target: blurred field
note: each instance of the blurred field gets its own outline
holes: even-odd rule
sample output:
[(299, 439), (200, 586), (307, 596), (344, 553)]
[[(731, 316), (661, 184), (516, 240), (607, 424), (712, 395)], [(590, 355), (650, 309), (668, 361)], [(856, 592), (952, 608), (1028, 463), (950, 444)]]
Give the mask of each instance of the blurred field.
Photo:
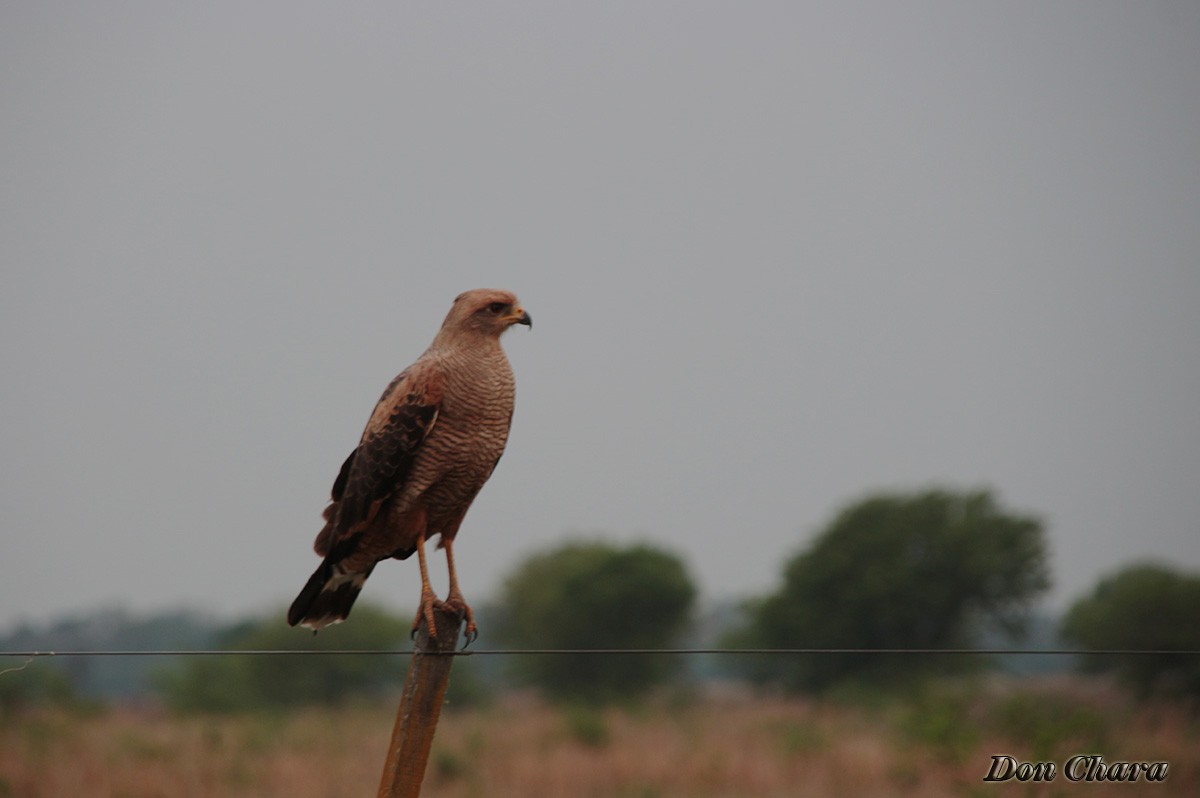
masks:
[[(871, 702), (863, 697), (838, 703), (752, 695), (741, 691), (664, 698), (633, 709), (554, 708), (529, 696), (506, 696), (486, 708), (444, 712), (427, 773), (425, 796), (769, 796), (1200, 795), (1200, 719), (1173, 705), (1142, 705), (1099, 683), (1062, 680), (1035, 685), (994, 683), (936, 689), (901, 701)], [(395, 707), (391, 705), (268, 715), (177, 717), (155, 710), (113, 709), (87, 712), (41, 710), (5, 717), (0, 731), (0, 796), (111, 797), (287, 796), (293, 798), (375, 795)], [(1071, 783), (1062, 775), (1046, 786), (983, 783), (993, 753), (1061, 763), (1074, 753), (1099, 753), (1109, 760), (1169, 761), (1170, 778), (1160, 784)]]

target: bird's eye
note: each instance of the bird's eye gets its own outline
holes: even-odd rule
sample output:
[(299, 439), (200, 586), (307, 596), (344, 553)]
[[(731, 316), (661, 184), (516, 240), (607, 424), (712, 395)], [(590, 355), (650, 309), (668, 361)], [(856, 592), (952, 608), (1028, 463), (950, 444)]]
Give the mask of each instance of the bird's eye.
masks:
[(493, 314), (498, 314), (502, 312), (506, 307), (504, 303), (500, 302), (492, 302), (488, 307), (489, 312)]

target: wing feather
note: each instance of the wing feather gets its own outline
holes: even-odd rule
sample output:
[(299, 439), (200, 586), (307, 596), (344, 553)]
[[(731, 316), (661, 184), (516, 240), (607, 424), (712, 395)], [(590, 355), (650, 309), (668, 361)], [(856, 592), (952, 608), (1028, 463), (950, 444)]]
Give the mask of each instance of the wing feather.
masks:
[(403, 487), (423, 443), (436, 423), (442, 397), (442, 383), (439, 372), (431, 366), (418, 362), (394, 379), (376, 405), (358, 446), (345, 460), (331, 491), (332, 502), (323, 513), (327, 524), (317, 537), (314, 547), (319, 555), (326, 556), (336, 544), (349, 543), (373, 520), (383, 503)]

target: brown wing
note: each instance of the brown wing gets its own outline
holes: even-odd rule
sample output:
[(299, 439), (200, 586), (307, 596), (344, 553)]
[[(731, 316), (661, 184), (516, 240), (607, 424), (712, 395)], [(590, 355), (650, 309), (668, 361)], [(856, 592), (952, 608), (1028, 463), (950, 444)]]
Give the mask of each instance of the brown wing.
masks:
[(359, 445), (345, 460), (332, 489), (332, 501), (325, 511), (326, 526), (317, 537), (314, 547), (319, 555), (326, 556), (335, 545), (346, 550), (342, 556), (354, 547), (353, 540), (373, 519), (384, 502), (403, 487), (422, 444), (436, 422), (442, 395), (441, 379), (436, 370), (418, 363), (399, 375), (385, 390), (368, 423)]

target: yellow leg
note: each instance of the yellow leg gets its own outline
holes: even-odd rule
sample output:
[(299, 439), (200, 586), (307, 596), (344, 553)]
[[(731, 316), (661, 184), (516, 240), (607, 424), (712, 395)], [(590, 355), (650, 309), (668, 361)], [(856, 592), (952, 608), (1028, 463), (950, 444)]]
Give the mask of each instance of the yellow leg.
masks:
[(413, 635), (418, 629), (422, 618), (424, 618), (430, 635), (435, 638), (437, 637), (437, 629), (433, 613), (434, 606), (439, 602), (433, 591), (429, 580), (425, 550), (425, 534), (423, 530), (417, 538), (416, 547), (418, 555), (422, 590), (420, 606), (413, 624)]
[(445, 550), (449, 575), (449, 592), (445, 603), (455, 607), (461, 607), (466, 622), (465, 639), (464, 647), (474, 641), (478, 635), (477, 629), (474, 619), (473, 612), (465, 600), (459, 588), (452, 551), (453, 545), (453, 540), (444, 539), (442, 544)]

